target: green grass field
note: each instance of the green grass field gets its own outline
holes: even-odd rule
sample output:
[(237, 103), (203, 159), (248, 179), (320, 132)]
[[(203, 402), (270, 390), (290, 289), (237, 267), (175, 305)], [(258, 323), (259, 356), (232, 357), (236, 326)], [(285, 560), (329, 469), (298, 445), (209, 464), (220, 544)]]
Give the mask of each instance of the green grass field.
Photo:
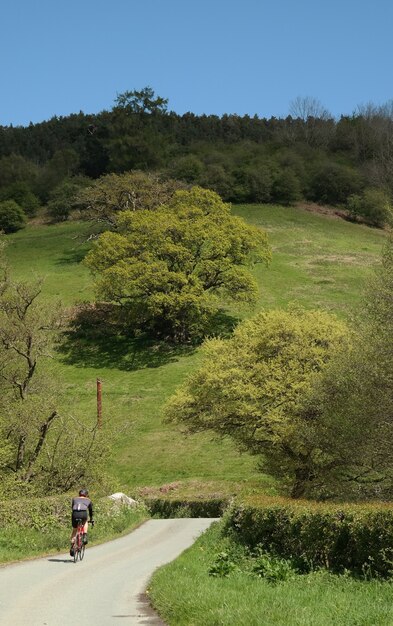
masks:
[[(89, 420), (95, 419), (96, 405), (95, 391), (97, 376), (103, 380), (103, 417), (118, 434), (108, 470), (120, 489), (133, 494), (141, 487), (180, 482), (177, 492), (228, 494), (240, 491), (274, 491), (274, 484), (269, 478), (260, 474), (252, 457), (239, 454), (229, 440), (219, 441), (206, 434), (184, 436), (177, 427), (162, 424), (161, 409), (164, 401), (197, 365), (200, 357), (198, 350), (175, 350), (153, 342), (139, 342), (125, 338), (102, 339), (96, 343), (68, 342), (58, 354), (55, 366), (61, 388), (66, 393), (62, 410)], [(319, 306), (347, 317), (359, 301), (363, 287), (373, 265), (378, 261), (385, 234), (380, 231), (349, 223), (336, 218), (311, 213), (301, 209), (254, 205), (235, 207), (234, 212), (251, 222), (267, 229), (273, 249), (273, 260), (269, 268), (257, 267), (254, 271), (262, 290), (257, 309), (230, 310), (232, 314), (241, 317), (251, 315), (261, 308), (282, 307), (295, 300), (310, 308)], [(16, 276), (26, 278), (41, 275), (45, 277), (44, 296), (48, 299), (60, 298), (66, 306), (78, 301), (90, 300), (94, 297), (91, 276), (81, 262), (89, 246), (87, 239), (89, 224), (71, 222), (49, 226), (30, 226), (9, 237), (8, 255)]]

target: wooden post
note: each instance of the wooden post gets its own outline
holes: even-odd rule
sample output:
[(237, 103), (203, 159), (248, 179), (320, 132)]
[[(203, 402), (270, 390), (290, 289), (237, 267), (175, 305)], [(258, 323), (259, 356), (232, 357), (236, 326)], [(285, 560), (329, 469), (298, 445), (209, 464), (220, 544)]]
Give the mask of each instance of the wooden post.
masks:
[(102, 381), (99, 379), (97, 379), (97, 426), (99, 429), (102, 428)]

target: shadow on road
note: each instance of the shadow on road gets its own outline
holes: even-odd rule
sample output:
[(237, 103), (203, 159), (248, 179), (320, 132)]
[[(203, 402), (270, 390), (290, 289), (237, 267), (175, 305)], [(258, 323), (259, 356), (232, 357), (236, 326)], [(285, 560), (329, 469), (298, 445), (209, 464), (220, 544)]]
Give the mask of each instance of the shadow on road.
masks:
[(52, 558), (47, 560), (50, 562), (55, 562), (59, 563), (60, 562), (65, 563), (69, 563), (73, 564), (74, 563), (73, 559), (56, 559)]

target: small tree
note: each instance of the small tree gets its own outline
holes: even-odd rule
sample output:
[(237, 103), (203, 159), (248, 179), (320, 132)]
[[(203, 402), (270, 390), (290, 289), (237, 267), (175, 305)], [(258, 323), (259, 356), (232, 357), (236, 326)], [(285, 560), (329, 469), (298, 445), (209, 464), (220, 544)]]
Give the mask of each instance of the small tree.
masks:
[(346, 344), (347, 331), (345, 325), (326, 312), (293, 310), (263, 312), (239, 325), (230, 340), (212, 339), (204, 343), (204, 360), (200, 369), (179, 389), (166, 406), (166, 418), (184, 425), (191, 432), (210, 430), (235, 440), (241, 448), (259, 456), (266, 471), (290, 483), (292, 496), (298, 497), (304, 494), (308, 484), (316, 478), (324, 464), (331, 461), (324, 454), (322, 438), (318, 435), (320, 426), (309, 413), (301, 412), (304, 397), (311, 388), (336, 350)]
[(165, 113), (167, 109), (168, 100), (156, 95), (154, 91), (151, 87), (148, 86), (139, 91), (137, 90), (128, 91), (118, 94), (115, 101), (116, 105), (115, 110), (117, 109), (124, 110), (130, 113), (139, 114), (152, 114)]
[(0, 200), (14, 200), (23, 210), (27, 215), (31, 216), (35, 215), (40, 205), (40, 203), (37, 197), (25, 182), (16, 182), (0, 190)]
[(22, 208), (13, 200), (5, 200), (0, 203), (0, 230), (7, 234), (17, 231), (24, 227), (26, 220), (26, 216)]
[(348, 198), (347, 207), (353, 220), (360, 219), (371, 225), (378, 227), (383, 227), (386, 223), (391, 223), (393, 218), (391, 202), (388, 194), (380, 189), (366, 189), (362, 195), (353, 195)]
[(91, 185), (92, 181), (86, 177), (80, 176), (64, 179), (50, 194), (47, 209), (49, 216), (55, 221), (60, 221), (67, 220), (70, 216), (73, 210), (77, 210), (79, 208), (78, 203), (78, 194), (84, 189)]
[(372, 498), (391, 498), (393, 494), (393, 286), (393, 240), (389, 239), (384, 250), (382, 261), (369, 285), (367, 294), (357, 320), (352, 350), (343, 352), (334, 359), (321, 378), (308, 403), (311, 410), (325, 424), (324, 436), (332, 458), (331, 471), (324, 478), (326, 488), (342, 497)]
[(2, 250), (0, 265), (0, 448), (0, 465), (1, 491), (11, 493), (19, 485), (24, 485), (36, 492), (57, 491), (70, 488), (87, 474), (91, 474), (93, 466), (104, 450), (94, 424), (91, 428), (63, 414), (59, 408), (60, 400), (54, 374), (47, 363), (54, 340), (54, 333), (59, 329), (63, 316), (58, 306), (49, 307), (42, 304), (40, 298), (42, 284), (41, 280), (24, 282), (13, 281)]

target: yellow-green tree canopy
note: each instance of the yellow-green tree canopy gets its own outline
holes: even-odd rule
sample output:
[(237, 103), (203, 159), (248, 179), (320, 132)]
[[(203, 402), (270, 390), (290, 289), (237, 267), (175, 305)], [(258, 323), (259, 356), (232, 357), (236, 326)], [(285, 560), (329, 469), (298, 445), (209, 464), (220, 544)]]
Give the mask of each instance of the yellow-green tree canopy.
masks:
[(116, 226), (118, 214), (123, 211), (133, 211), (143, 209), (154, 209), (170, 201), (175, 191), (185, 187), (184, 183), (177, 182), (171, 179), (164, 179), (157, 174), (138, 171), (131, 171), (120, 174), (108, 174), (103, 176), (88, 187), (81, 190), (74, 203), (81, 212), (82, 217), (102, 222), (112, 228)]
[(248, 225), (241, 219), (231, 214), (230, 208), (214, 192), (195, 187), (189, 191), (177, 191), (168, 203), (153, 210), (123, 211), (118, 214), (116, 231), (102, 234), (86, 258), (86, 263), (97, 276), (97, 293), (100, 298), (116, 303), (127, 309), (129, 324), (157, 335), (170, 337), (180, 341), (199, 336), (207, 331), (212, 317), (220, 305), (220, 299), (229, 299), (253, 303), (257, 293), (257, 285), (248, 268), (253, 263), (268, 262), (271, 255), (266, 233), (261, 229)]
[(294, 308), (288, 311), (275, 311), (263, 312), (239, 325), (230, 339), (210, 339), (204, 343), (204, 363), (176, 393), (167, 404), (165, 412), (167, 419), (183, 424), (191, 432), (211, 429), (219, 434), (233, 438), (241, 448), (258, 455), (265, 461), (265, 469), (276, 476), (288, 478), (291, 483), (293, 496), (302, 495), (308, 480), (314, 476), (323, 455), (317, 424), (309, 413), (302, 411), (303, 400), (335, 351), (347, 344), (347, 327), (330, 314), (320, 311), (310, 311)]

